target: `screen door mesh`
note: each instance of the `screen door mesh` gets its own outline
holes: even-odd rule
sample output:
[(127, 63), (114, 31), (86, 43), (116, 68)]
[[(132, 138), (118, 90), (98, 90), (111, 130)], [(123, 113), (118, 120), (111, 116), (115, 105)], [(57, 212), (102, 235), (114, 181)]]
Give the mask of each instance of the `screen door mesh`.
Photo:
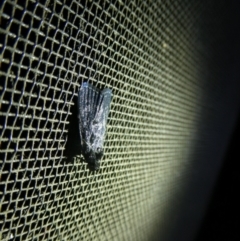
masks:
[[(207, 103), (200, 102), (204, 88), (203, 78), (209, 74), (204, 72), (209, 55), (199, 38), (201, 34), (199, 21), (203, 8), (201, 1), (120, 1), (49, 1), (18, 1), (4, 0), (0, 5), (0, 66), (1, 70), (0, 93), (1, 129), (0, 136), (1, 174), (0, 207), (1, 211), (0, 228), (1, 240), (127, 240), (135, 241), (148, 240), (154, 230), (162, 230), (168, 217), (168, 210), (173, 208), (170, 200), (184, 187), (183, 182), (188, 176), (191, 152), (196, 142), (196, 135), (201, 108)], [(82, 157), (75, 153), (79, 144), (77, 140), (78, 133), (76, 108), (76, 99), (79, 88), (86, 80), (101, 90), (107, 87), (113, 90), (113, 96), (104, 147), (105, 152), (98, 172), (90, 172)], [(73, 147), (70, 152), (65, 151), (67, 146)]]

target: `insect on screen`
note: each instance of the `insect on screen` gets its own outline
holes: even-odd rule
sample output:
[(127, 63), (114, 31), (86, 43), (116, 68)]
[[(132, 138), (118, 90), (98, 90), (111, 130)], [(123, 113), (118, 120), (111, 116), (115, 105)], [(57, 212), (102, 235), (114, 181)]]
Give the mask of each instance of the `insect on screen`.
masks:
[[(99, 162), (103, 155), (103, 147), (106, 129), (108, 115), (110, 110), (111, 97), (112, 93), (110, 89), (105, 89), (101, 91), (95, 88), (87, 82), (84, 82), (78, 94), (78, 110), (79, 126), (81, 147), (81, 151), (84, 156), (87, 163), (90, 169), (94, 171), (99, 169)], [(77, 149), (80, 149), (79, 145)]]
[[(212, 53), (215, 48), (214, 40), (219, 39), (218, 31), (222, 28), (211, 14), (204, 15), (207, 10), (216, 9), (216, 5), (208, 5), (202, 1), (155, 1), (93, 0), (86, 1), (34, 0), (22, 1), (2, 0), (0, 6), (0, 94), (1, 131), (0, 136), (0, 166), (1, 174), (0, 207), (1, 211), (0, 226), (0, 240), (105, 240), (129, 240), (133, 241), (150, 240), (155, 230), (164, 236), (172, 226), (187, 189), (187, 183), (194, 183), (191, 178), (203, 176), (198, 168), (193, 168), (195, 164), (206, 163), (209, 159), (203, 155), (209, 148), (209, 143), (217, 143), (210, 137), (219, 132), (220, 126), (215, 126), (215, 120), (227, 115), (229, 123), (225, 123), (226, 132), (232, 117), (228, 104), (235, 99), (233, 93), (230, 101), (222, 101), (225, 89), (216, 76), (222, 68), (215, 63)], [(104, 142), (94, 146), (103, 148), (105, 154), (93, 157), (95, 151), (90, 154), (87, 144), (79, 155), (83, 143), (78, 144), (80, 136), (86, 136), (88, 129), (81, 129), (83, 121), (80, 114), (86, 99), (81, 98), (81, 88), (85, 85), (92, 86), (102, 94), (105, 88), (112, 91), (110, 108), (104, 131)], [(88, 166), (94, 159), (94, 168), (101, 164), (96, 172), (89, 171)], [(211, 18), (213, 25), (209, 28), (204, 26), (205, 17)], [(94, 143), (102, 138), (90, 138)], [(218, 142), (224, 142), (225, 138), (217, 138)], [(106, 100), (106, 109), (110, 101)]]

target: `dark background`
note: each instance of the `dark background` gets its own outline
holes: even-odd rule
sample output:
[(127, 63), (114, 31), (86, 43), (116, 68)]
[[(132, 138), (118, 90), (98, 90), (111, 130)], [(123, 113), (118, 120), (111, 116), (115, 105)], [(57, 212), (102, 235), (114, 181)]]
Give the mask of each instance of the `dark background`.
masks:
[[(240, 110), (238, 116), (233, 133), (232, 133), (223, 162), (222, 166), (217, 179), (215, 185), (199, 230), (196, 237), (195, 241), (209, 241), (222, 240), (231, 241), (240, 240), (240, 234), (239, 230), (240, 220), (240, 208), (239, 210), (240, 198), (239, 192), (240, 176), (239, 162), (240, 160)], [(228, 6), (229, 5), (227, 21), (224, 22), (226, 26), (223, 35), (225, 35), (225, 41), (221, 44), (222, 54), (220, 61), (224, 62), (225, 81), (231, 89), (231, 81), (240, 82), (239, 76), (240, 68), (240, 53), (239, 49), (240, 43), (240, 36), (239, 32), (240, 26), (240, 1), (229, 1)]]
[(211, 198), (199, 231), (195, 240), (196, 241), (207, 241), (224, 240), (229, 241), (236, 240), (240, 240), (239, 224), (240, 224), (239, 208), (240, 200), (239, 190), (240, 178), (239, 168), (240, 154), (240, 116), (239, 114), (237, 123), (230, 142), (228, 148), (228, 150), (225, 156), (224, 162), (220, 172)]

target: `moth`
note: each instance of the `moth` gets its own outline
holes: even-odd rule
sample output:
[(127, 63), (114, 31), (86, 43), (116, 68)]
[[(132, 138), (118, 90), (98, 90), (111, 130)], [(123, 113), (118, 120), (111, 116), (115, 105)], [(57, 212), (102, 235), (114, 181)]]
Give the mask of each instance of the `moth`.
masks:
[(106, 130), (107, 121), (110, 109), (110, 105), (112, 97), (112, 92), (108, 87), (101, 91), (87, 82), (84, 82), (81, 87), (78, 93), (78, 109), (79, 129), (80, 139), (81, 143), (82, 153), (87, 163), (90, 170), (95, 171), (99, 169), (100, 165), (100, 161), (103, 156), (104, 150), (103, 148)]

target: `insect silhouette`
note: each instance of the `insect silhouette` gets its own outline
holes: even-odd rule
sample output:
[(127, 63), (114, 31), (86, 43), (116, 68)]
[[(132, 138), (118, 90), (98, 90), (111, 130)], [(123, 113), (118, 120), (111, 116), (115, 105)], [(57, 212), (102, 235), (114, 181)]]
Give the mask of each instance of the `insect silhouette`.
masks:
[(87, 163), (90, 170), (95, 171), (99, 169), (100, 165), (100, 161), (103, 155), (104, 151), (103, 147), (104, 143), (107, 122), (108, 116), (110, 109), (110, 105), (112, 96), (112, 92), (108, 87), (101, 91), (87, 82), (84, 82), (81, 87), (78, 93), (78, 109), (79, 129), (81, 145), (82, 149), (82, 153)]

